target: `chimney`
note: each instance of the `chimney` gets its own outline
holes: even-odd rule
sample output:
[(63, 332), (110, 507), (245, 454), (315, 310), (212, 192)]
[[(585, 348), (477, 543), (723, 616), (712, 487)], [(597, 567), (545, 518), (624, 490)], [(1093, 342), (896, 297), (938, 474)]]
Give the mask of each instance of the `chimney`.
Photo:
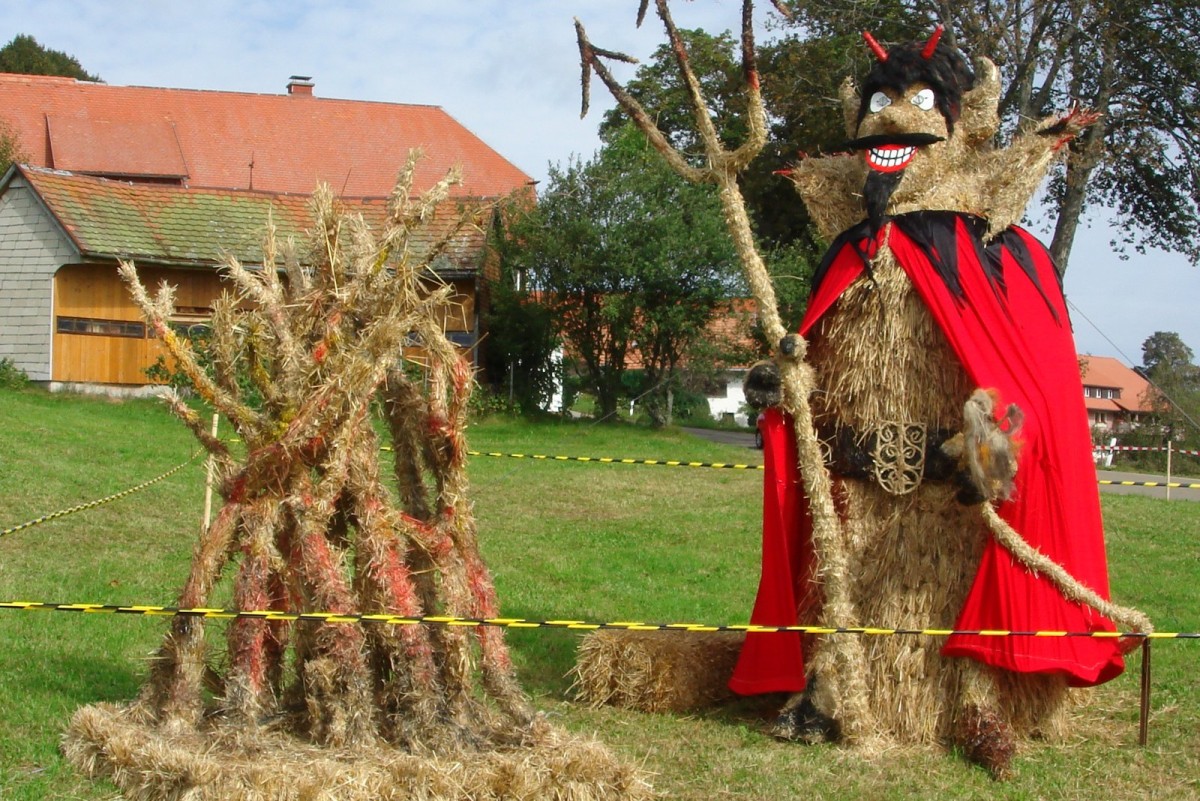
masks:
[(294, 75), (289, 78), (287, 86), (288, 95), (312, 97), (314, 84), (310, 76), (304, 76)]

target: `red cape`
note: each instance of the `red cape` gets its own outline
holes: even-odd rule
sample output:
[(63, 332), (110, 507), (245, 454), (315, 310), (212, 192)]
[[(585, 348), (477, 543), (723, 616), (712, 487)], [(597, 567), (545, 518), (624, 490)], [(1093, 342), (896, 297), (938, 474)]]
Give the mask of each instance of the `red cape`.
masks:
[[(1000, 515), (1029, 543), (1105, 599), (1110, 597), (1097, 483), (1080, 374), (1057, 270), (1044, 246), (1024, 230), (1012, 227), (985, 249), (980, 239), (978, 221), (963, 215), (940, 213), (947, 238), (921, 237), (923, 222), (892, 225), (885, 247), (890, 247), (975, 385), (1000, 391), (1000, 409), (1014, 402), (1025, 412), (1014, 499), (999, 506)], [(811, 603), (809, 578), (812, 565), (811, 522), (798, 468), (792, 425), (777, 409), (769, 409), (764, 428), (764, 505), (762, 574), (751, 622), (764, 625), (816, 624), (816, 619), (802, 620)], [(1049, 580), (1023, 567), (989, 536), (979, 568), (955, 626), (957, 630), (1059, 631), (1115, 631), (1113, 623), (1084, 605), (1067, 601)], [(941, 649), (944, 656), (963, 656), (1018, 673), (1062, 673), (1073, 686), (1096, 685), (1118, 676), (1125, 667), (1115, 638), (954, 635)], [(805, 683), (803, 653), (799, 634), (749, 634), (729, 687), (740, 694), (803, 690)], [(799, 333), (806, 334), (865, 268), (863, 253), (883, 240), (882, 232), (874, 239), (842, 236), (826, 258)], [(890, 621), (872, 619), (861, 624), (887, 627)]]

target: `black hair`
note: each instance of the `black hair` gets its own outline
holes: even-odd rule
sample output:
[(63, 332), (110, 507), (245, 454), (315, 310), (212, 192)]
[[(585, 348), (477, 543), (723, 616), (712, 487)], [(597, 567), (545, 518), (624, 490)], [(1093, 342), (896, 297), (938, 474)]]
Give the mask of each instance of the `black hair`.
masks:
[(956, 48), (939, 41), (928, 59), (923, 54), (927, 44), (921, 43), (898, 45), (888, 50), (886, 60), (876, 62), (863, 81), (857, 124), (861, 124), (867, 113), (871, 97), (878, 91), (887, 88), (899, 95), (915, 83), (922, 82), (928, 84), (934, 91), (937, 107), (947, 122), (947, 128), (951, 133), (960, 113), (963, 94), (975, 87), (975, 74), (964, 55)]

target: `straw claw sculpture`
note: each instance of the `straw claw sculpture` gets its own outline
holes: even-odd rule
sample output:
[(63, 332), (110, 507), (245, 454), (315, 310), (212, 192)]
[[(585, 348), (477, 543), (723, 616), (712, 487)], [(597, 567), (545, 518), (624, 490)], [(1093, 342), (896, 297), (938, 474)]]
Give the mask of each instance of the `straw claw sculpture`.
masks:
[[(172, 393), (167, 401), (212, 456), (224, 504), (196, 546), (178, 605), (184, 608), (214, 607), (227, 586), (238, 610), (490, 618), (500, 615), (495, 589), (479, 552), (466, 472), (466, 417), (472, 370), (441, 330), (452, 292), (428, 267), (477, 221), (466, 214), (419, 237), (413, 235), (445, 213), (454, 173), (419, 197), (411, 197), (415, 153), (398, 182), (378, 233), (360, 217), (342, 213), (328, 188), (318, 189), (312, 205), (314, 224), (306, 250), (290, 246), (282, 259), (269, 229), (261, 271), (228, 259), (224, 269), (236, 290), (217, 301), (212, 322), (212, 370), (205, 370), (190, 344), (171, 329), (172, 289), (166, 285), (151, 297), (128, 262), (120, 268), (137, 304), (202, 401), (230, 420), (241, 442), (238, 451), (207, 433), (197, 412)], [(223, 653), (209, 644), (209, 623), (198, 617), (176, 616), (151, 663), (149, 677), (136, 701), (124, 706), (97, 704), (76, 712), (63, 745), (70, 760), (90, 775), (107, 775), (133, 799), (255, 799), (330, 798), (348, 799), (413, 798), (643, 798), (651, 791), (638, 772), (619, 763), (603, 746), (558, 731), (537, 713), (519, 688), (501, 628), (286, 621), (264, 617), (237, 617), (225, 629)], [(382, 406), (394, 459), (394, 483), (385, 479), (372, 410)], [(421, 349), (408, 363), (400, 354), (415, 341)]]

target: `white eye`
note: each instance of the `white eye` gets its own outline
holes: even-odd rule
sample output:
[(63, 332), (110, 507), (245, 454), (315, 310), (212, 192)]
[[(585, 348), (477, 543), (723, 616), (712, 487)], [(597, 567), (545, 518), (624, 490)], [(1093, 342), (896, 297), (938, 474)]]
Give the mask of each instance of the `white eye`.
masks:
[(911, 99), (911, 103), (924, 111), (929, 111), (933, 109), (935, 104), (935, 97), (933, 91), (927, 88), (916, 93)]
[(891, 100), (887, 95), (882, 92), (875, 92), (871, 97), (869, 103), (869, 109), (871, 113), (878, 113), (891, 104)]

